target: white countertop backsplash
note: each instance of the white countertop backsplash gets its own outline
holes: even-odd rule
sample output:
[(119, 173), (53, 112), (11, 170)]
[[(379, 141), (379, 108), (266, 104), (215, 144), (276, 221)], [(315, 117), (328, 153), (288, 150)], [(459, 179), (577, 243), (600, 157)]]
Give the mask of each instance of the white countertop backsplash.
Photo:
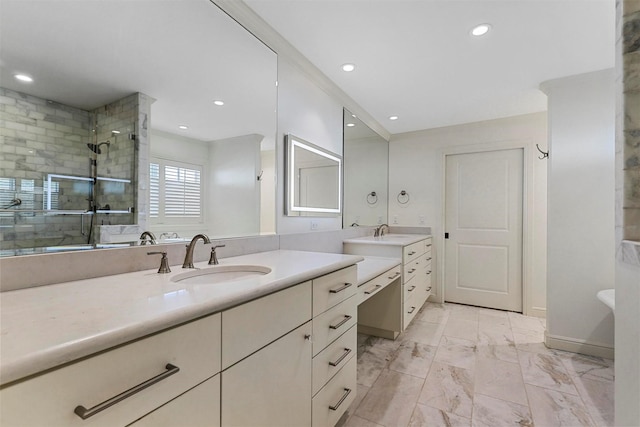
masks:
[[(219, 265), (260, 265), (270, 267), (272, 272), (261, 276), (253, 276), (227, 283), (203, 285), (188, 285), (172, 282), (171, 278), (186, 271), (174, 266), (171, 274), (158, 274), (155, 269), (9, 291), (0, 293), (1, 346), (0, 351), (0, 383), (5, 384), (188, 321), (217, 312), (356, 263), (364, 259), (360, 256), (311, 252), (277, 250), (222, 259)], [(199, 268), (209, 267), (205, 261), (194, 264)], [(376, 268), (386, 268), (385, 264)]]

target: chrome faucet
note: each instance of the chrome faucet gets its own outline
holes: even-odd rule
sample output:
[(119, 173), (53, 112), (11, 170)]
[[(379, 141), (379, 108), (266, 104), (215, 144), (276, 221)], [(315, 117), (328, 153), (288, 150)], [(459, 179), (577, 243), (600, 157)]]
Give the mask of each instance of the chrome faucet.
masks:
[(210, 257), (208, 264), (211, 265), (218, 265), (219, 263), (217, 256), (216, 249), (219, 248), (227, 246), (225, 245), (216, 245), (212, 247)]
[(374, 233), (374, 237), (382, 237), (384, 234), (384, 228), (385, 226), (388, 232), (389, 230), (389, 226), (386, 224), (382, 224), (375, 229)]
[(141, 245), (145, 245), (148, 243), (152, 244), (150, 245), (155, 245), (156, 243), (156, 238), (154, 234), (152, 232), (148, 231), (144, 231), (141, 235), (139, 239), (141, 240)]
[(197, 234), (186, 247), (186, 253), (182, 268), (195, 268), (193, 262), (193, 256), (195, 245), (198, 239), (202, 239), (205, 244), (211, 244), (209, 237), (204, 234)]

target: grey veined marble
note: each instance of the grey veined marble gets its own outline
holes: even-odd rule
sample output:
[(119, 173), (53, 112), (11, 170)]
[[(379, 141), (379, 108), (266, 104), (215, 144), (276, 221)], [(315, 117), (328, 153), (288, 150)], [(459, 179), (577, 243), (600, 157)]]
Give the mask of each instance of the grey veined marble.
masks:
[[(359, 334), (358, 363), (358, 397), (337, 425), (341, 427), (423, 427), (473, 427), (488, 426), (492, 427), (609, 426), (614, 425), (614, 364), (612, 360), (547, 349), (543, 343), (545, 322), (541, 319), (504, 312), (457, 305), (428, 303), (416, 317), (411, 327), (394, 341)], [(464, 325), (473, 332), (461, 330)]]

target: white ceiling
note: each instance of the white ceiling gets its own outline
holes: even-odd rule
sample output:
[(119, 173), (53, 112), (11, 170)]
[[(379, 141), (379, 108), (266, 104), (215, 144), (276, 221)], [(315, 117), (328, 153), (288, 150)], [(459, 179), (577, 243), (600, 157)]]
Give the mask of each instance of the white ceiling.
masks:
[[(613, 0), (362, 0), (244, 0), (248, 5), (392, 134), (542, 111), (546, 110), (546, 97), (538, 88), (542, 81), (614, 67), (615, 5)], [(469, 35), (471, 28), (480, 23), (490, 23), (493, 29), (485, 36), (474, 38)], [(343, 63), (355, 63), (357, 67), (353, 73), (344, 73), (340, 68)], [(399, 121), (389, 121), (389, 115), (399, 115)]]

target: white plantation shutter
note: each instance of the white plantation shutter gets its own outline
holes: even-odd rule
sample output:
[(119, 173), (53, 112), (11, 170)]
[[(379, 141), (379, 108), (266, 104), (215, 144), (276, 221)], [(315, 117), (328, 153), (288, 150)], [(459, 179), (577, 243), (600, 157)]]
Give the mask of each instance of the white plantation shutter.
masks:
[(200, 171), (172, 166), (165, 165), (164, 171), (165, 193), (165, 217), (200, 217), (201, 207), (200, 209), (201, 197), (200, 191), (201, 187), (200, 180)]
[(150, 163), (150, 201), (149, 208), (150, 218), (156, 219), (160, 223), (200, 222), (202, 218), (202, 192), (201, 169), (198, 165), (187, 165), (159, 159), (158, 163)]
[(159, 164), (155, 163), (150, 163), (150, 179), (149, 192), (150, 196), (149, 209), (149, 214), (151, 218), (158, 218), (159, 214), (160, 194), (160, 168)]

